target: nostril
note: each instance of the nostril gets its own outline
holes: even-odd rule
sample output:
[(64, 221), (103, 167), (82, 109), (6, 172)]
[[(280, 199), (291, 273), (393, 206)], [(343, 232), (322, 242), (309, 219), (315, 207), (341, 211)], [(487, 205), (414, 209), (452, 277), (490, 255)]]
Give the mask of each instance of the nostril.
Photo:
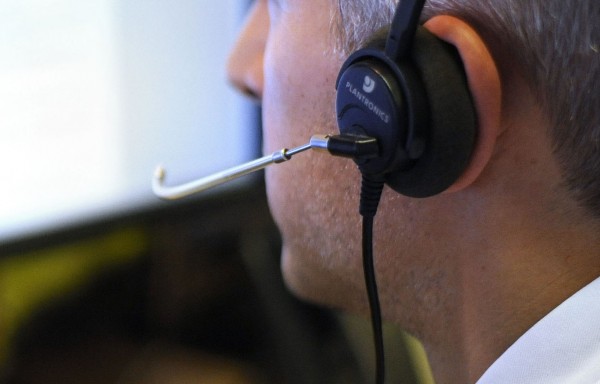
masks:
[(244, 87), (237, 87), (240, 92), (246, 97), (253, 101), (254, 102), (259, 103), (261, 102), (261, 98), (259, 94), (251, 88), (246, 86), (242, 86)]
[(255, 102), (260, 102), (262, 97), (261, 93), (262, 89), (262, 60), (254, 60), (257, 62), (244, 65), (242, 65), (240, 60), (230, 60), (228, 64), (228, 71), (229, 83), (238, 91), (243, 95)]

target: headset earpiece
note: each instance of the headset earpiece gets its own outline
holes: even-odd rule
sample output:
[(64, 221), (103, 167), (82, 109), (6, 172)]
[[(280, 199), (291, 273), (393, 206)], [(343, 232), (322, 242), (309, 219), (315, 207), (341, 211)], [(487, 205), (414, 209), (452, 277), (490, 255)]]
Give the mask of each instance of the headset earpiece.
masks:
[(459, 177), (469, 161), (476, 135), (476, 118), (462, 63), (454, 47), (440, 40), (422, 27), (418, 27), (407, 56), (393, 61), (384, 49), (385, 39), (377, 38), (367, 46), (351, 55), (344, 64), (338, 77), (336, 105), (339, 129), (342, 134), (368, 135), (377, 138), (380, 145), (380, 157), (358, 163), (362, 172), (383, 177), (388, 185), (401, 194), (413, 197), (428, 197), (444, 191)]

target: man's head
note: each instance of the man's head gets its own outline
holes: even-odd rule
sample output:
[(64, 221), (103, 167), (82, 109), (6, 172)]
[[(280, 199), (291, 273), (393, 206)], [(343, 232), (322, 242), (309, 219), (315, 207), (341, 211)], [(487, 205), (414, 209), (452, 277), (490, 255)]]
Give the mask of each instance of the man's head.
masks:
[[(598, 205), (600, 186), (595, 176), (599, 166), (598, 81), (598, 2), (527, 1), (428, 1), (424, 13), (425, 27), (439, 38), (455, 45), (462, 59), (478, 118), (477, 142), (471, 160), (462, 176), (444, 193), (424, 200), (404, 197), (386, 188), (376, 220), (375, 235), (376, 264), (384, 316), (399, 322), (418, 335), (435, 341), (440, 326), (426, 321), (433, 316), (451, 326), (459, 313), (466, 318), (458, 327), (473, 327), (469, 303), (489, 297), (493, 291), (501, 290), (505, 300), (533, 287), (536, 277), (554, 269), (552, 262), (531, 273), (531, 278), (506, 287), (502, 285), (526, 269), (563, 250), (553, 242), (558, 238), (578, 239), (590, 222), (583, 221), (587, 211), (600, 217)], [(305, 143), (313, 133), (336, 133), (335, 81), (346, 54), (369, 39), (372, 33), (390, 21), (396, 4), (386, 1), (283, 0), (257, 0), (229, 64), (232, 80), (241, 90), (262, 99), (265, 153)], [(357, 212), (360, 175), (352, 161), (319, 154), (299, 156), (290, 163), (268, 170), (266, 177), (270, 206), (284, 241), (283, 268), (287, 284), (301, 297), (350, 310), (365, 310), (366, 304), (360, 258), (360, 219)], [(505, 258), (507, 254), (524, 257), (517, 265)], [(575, 201), (586, 204), (586, 212)], [(481, 315), (494, 318), (492, 312)]]

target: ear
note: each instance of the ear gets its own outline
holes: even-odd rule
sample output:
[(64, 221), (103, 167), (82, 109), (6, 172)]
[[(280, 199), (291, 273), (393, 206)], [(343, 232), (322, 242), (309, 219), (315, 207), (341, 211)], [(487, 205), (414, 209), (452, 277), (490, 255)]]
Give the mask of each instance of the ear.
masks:
[(464, 65), (469, 87), (477, 114), (478, 126), (476, 143), (468, 165), (463, 173), (456, 182), (447, 189), (445, 193), (459, 191), (471, 185), (479, 176), (489, 161), (494, 150), (496, 139), (500, 133), (501, 91), (501, 82), (496, 64), (482, 39), (474, 29), (461, 20), (451, 16), (442, 15), (433, 17), (424, 24), (427, 29), (439, 38), (456, 47)]

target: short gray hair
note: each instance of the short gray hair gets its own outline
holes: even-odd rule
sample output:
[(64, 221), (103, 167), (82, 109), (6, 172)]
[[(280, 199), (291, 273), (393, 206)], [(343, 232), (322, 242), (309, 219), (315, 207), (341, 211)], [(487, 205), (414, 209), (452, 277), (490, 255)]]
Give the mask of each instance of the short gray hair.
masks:
[[(428, 0), (422, 17), (426, 19), (438, 14), (453, 15), (468, 22), (483, 36), (500, 67), (515, 69), (525, 78), (550, 122), (550, 134), (556, 155), (562, 167), (564, 183), (579, 202), (600, 219), (600, 21), (600, 0)], [(339, 12), (334, 26), (337, 31), (338, 49), (346, 53), (361, 45), (377, 30), (391, 22), (397, 0), (338, 0)]]

